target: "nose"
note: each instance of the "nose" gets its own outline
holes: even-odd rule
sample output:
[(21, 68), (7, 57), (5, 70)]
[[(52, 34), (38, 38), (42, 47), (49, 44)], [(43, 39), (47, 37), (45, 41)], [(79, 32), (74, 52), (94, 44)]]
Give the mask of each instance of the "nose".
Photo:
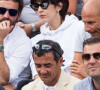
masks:
[(38, 12), (42, 12), (43, 10), (39, 5)]
[(9, 18), (10, 14), (9, 16), (9, 11), (7, 10), (4, 15), (5, 18)]
[(93, 57), (92, 55), (89, 61), (89, 63), (94, 64), (96, 61)]
[(47, 72), (47, 70), (42, 68), (40, 71), (41, 74), (46, 74)]
[(86, 22), (85, 27), (85, 31), (88, 32), (90, 31), (90, 27)]

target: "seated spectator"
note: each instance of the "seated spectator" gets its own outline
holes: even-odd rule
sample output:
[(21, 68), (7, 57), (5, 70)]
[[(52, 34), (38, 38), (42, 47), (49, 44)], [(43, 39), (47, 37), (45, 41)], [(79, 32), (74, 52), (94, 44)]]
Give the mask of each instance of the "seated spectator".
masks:
[(29, 77), (30, 72), (29, 68), (30, 56), (32, 53), (32, 45), (30, 40), (26, 35), (26, 34), (16, 23), (20, 17), (21, 12), (23, 7), (23, 0), (0, 0), (0, 85), (2, 86), (7, 90), (15, 90), (16, 87), (18, 82)]
[(89, 39), (88, 38), (85, 42), (84, 40), (83, 48), (84, 48), (82, 57), (83, 59), (84, 64), (85, 68), (86, 71), (89, 76), (81, 81), (77, 84), (75, 85), (74, 90), (100, 90), (100, 37), (93, 37)]
[(39, 78), (32, 82), (27, 85), (26, 85), (20, 90), (73, 90), (73, 86), (80, 80), (76, 78), (67, 74), (62, 70), (61, 71), (61, 67), (63, 63), (63, 56), (62, 58), (63, 51), (58, 43), (54, 42), (50, 40), (41, 40), (43, 41), (39, 41), (33, 48), (33, 56), (35, 64), (36, 69), (40, 78)]
[[(82, 30), (82, 31), (84, 30), (84, 26), (83, 22), (78, 20), (78, 18), (73, 15), (66, 15), (66, 13), (68, 9), (69, 4), (68, 0), (46, 0), (48, 1), (42, 0), (31, 0), (31, 7), (35, 10), (42, 20), (47, 21), (45, 22), (48, 22), (41, 26), (41, 27), (40, 31), (42, 32), (31, 39), (32, 43), (32, 46), (34, 46), (38, 41), (48, 39), (48, 40), (52, 40), (59, 43), (62, 48), (64, 51), (63, 57), (64, 59), (64, 65), (62, 66), (63, 70), (67, 72), (69, 74), (70, 72), (69, 67), (71, 64), (73, 59), (74, 53), (75, 39), (76, 41), (77, 32), (78, 32)], [(42, 3), (42, 7), (41, 5)]]
[[(31, 33), (34, 33), (35, 31), (40, 31), (40, 26), (47, 22), (46, 21), (42, 19), (42, 20), (39, 21), (38, 22), (34, 22), (32, 23), (32, 20), (33, 20), (32, 17), (36, 16), (33, 14), (33, 16), (31, 16), (31, 24), (30, 23), (26, 24), (26, 23), (20, 23), (19, 21), (18, 25), (25, 30), (25, 32), (27, 33), (28, 37)], [(79, 19), (81, 19), (81, 9), (82, 9), (83, 3), (82, 3), (82, 0), (78, 0), (78, 1), (77, 0), (69, 0), (69, 7), (68, 7), (68, 12), (70, 12), (71, 14), (74, 14), (77, 15)], [(28, 15), (27, 9), (29, 9), (31, 13), (31, 15), (32, 15), (32, 10), (30, 8), (28, 3), (31, 3), (29, 1), (24, 0), (24, 3), (25, 3), (25, 8), (23, 10), (21, 17), (22, 18), (21, 21), (27, 21), (28, 19), (26, 17), (29, 17), (29, 19), (30, 19), (29, 15), (30, 16), (30, 14)], [(35, 10), (33, 9), (33, 13), (34, 13)], [(24, 14), (27, 14), (27, 15), (24, 15)], [(24, 18), (26, 18), (25, 20)], [(22, 19), (24, 19), (24, 20), (22, 20)], [(23, 18), (23, 17), (25, 17)], [(42, 18), (40, 17), (40, 18)], [(28, 5), (27, 4), (28, 4)], [(65, 11), (64, 11), (65, 12)]]
[[(88, 0), (86, 4), (83, 6), (82, 13), (82, 19), (85, 25), (85, 30), (83, 31), (78, 32), (78, 34), (76, 38), (75, 51), (74, 60), (71, 66), (71, 75), (72, 75), (79, 78), (80, 76), (82, 80), (83, 78), (87, 77), (87, 75), (84, 69), (83, 62), (82, 58), (81, 58), (83, 51), (83, 44), (84, 40), (87, 40), (85, 39), (90, 38), (86, 36), (88, 35), (86, 34), (90, 33), (90, 37), (92, 36), (92, 37), (96, 36), (100, 36), (100, 6), (99, 8), (100, 4), (100, 0), (95, 0), (97, 1), (93, 0)], [(78, 67), (77, 68), (77, 69), (74, 68)], [(92, 11), (91, 9), (92, 7)], [(77, 57), (78, 55), (78, 59)], [(96, 14), (93, 14), (94, 13)], [(89, 33), (86, 33), (87, 32)]]

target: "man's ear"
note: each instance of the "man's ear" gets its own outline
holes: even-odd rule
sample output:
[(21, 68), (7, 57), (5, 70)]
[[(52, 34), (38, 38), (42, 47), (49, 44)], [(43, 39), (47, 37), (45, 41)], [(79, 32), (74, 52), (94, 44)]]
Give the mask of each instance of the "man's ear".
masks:
[(62, 9), (63, 3), (61, 2), (59, 2), (57, 7), (57, 11), (60, 11)]
[(61, 68), (63, 64), (63, 57), (60, 57), (59, 61)]

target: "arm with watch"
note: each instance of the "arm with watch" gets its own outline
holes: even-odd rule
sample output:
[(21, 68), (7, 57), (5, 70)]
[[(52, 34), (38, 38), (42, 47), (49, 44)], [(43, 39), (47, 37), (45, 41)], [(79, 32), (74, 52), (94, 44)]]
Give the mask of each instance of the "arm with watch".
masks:
[(5, 19), (5, 21), (0, 23), (0, 85), (4, 85), (8, 83), (10, 75), (10, 71), (5, 59), (4, 54), (4, 49), (3, 42), (5, 37), (10, 33), (14, 26), (12, 24), (10, 27), (10, 21), (6, 21)]
[(31, 32), (35, 32), (36, 30), (39, 31), (40, 31), (40, 26), (44, 24), (45, 22), (42, 20), (39, 21), (34, 23), (29, 24), (25, 24), (21, 22), (16, 23), (20, 26), (20, 27), (24, 29), (27, 35), (30, 36)]

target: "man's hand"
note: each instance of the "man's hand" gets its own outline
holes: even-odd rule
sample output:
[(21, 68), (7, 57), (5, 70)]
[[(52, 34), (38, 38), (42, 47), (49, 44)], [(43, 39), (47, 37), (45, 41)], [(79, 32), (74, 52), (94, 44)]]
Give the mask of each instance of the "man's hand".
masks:
[[(70, 67), (71, 75), (75, 76), (76, 77), (78, 75), (80, 75), (80, 77), (77, 77), (81, 79), (82, 79), (88, 76), (84, 67), (84, 66), (83, 62), (82, 62), (75, 60), (74, 60), (71, 65)], [(77, 75), (73, 75), (76, 74), (77, 74)]]
[[(27, 35), (30, 36), (30, 35), (32, 31), (32, 25), (30, 24), (25, 24), (22, 22), (18, 22), (17, 25), (21, 27), (23, 29), (24, 29)], [(35, 27), (37, 31), (40, 31), (40, 26), (46, 23), (46, 21), (45, 20), (41, 20), (39, 21), (34, 23)]]
[(3, 20), (0, 24), (0, 41), (3, 41), (6, 36), (11, 32), (14, 26), (12, 24), (10, 27), (10, 21), (6, 20), (4, 22)]
[(16, 24), (20, 27), (26, 32), (27, 36), (31, 36), (30, 35), (32, 31), (32, 25), (30, 24), (25, 24), (21, 22), (19, 22)]

